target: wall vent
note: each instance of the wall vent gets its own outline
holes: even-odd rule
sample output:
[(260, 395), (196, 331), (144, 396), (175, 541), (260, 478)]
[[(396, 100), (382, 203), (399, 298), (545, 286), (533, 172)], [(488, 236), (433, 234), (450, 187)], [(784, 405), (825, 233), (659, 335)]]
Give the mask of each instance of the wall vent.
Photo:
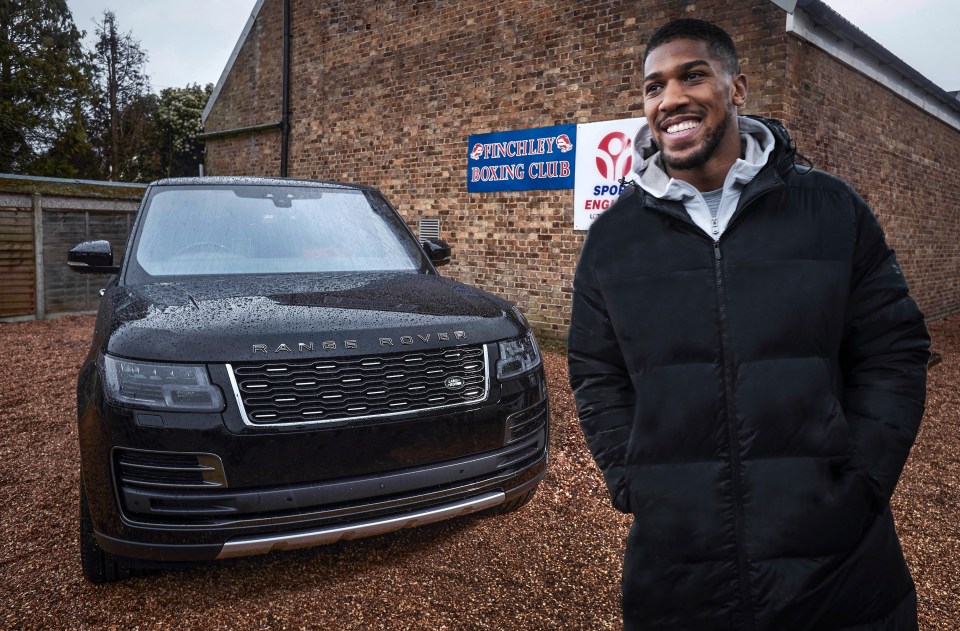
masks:
[(418, 226), (419, 237), (421, 240), (430, 239), (440, 239), (440, 223), (439, 219), (431, 218), (420, 218)]

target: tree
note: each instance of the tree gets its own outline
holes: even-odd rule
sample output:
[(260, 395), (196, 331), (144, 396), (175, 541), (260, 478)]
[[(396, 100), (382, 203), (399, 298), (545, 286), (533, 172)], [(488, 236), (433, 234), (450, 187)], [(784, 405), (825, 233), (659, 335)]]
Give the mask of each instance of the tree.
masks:
[(101, 175), (96, 154), (84, 126), (89, 119), (89, 102), (83, 101), (74, 104), (69, 118), (69, 124), (64, 127), (48, 149), (34, 160), (28, 171), (34, 175), (67, 178), (99, 179)]
[(2, 0), (0, 4), (0, 172), (32, 173), (48, 171), (55, 166), (45, 156), (56, 144), (65, 163), (83, 153), (85, 145), (83, 102), (87, 99), (92, 67), (81, 46), (82, 33), (77, 30), (65, 0)]
[(194, 83), (182, 88), (168, 88), (161, 91), (156, 121), (157, 138), (163, 163), (164, 176), (170, 177), (196, 175), (203, 158), (203, 143), (198, 137), (202, 130), (202, 112), (212, 93), (213, 85), (208, 83), (204, 88)]
[(0, 0), (0, 171), (52, 176), (135, 181), (148, 181), (159, 177), (196, 174), (202, 159), (202, 144), (197, 137), (201, 130), (201, 113), (213, 90), (213, 85), (164, 89), (160, 95), (151, 94), (145, 69), (147, 54), (131, 33), (121, 33), (114, 12), (107, 10), (95, 29), (97, 39), (92, 52), (85, 52), (80, 43), (83, 34), (77, 30), (64, 0)]
[(121, 110), (119, 123), (120, 137), (120, 161), (118, 170), (113, 171), (115, 180), (138, 182), (148, 182), (163, 176), (157, 136), (156, 122), (159, 103), (159, 98), (155, 93), (146, 92), (135, 99)]
[(130, 32), (119, 34), (115, 14), (107, 9), (95, 30), (98, 40), (95, 45), (94, 58), (96, 77), (96, 96), (94, 103), (95, 146), (100, 156), (104, 174), (111, 180), (124, 179), (133, 180), (151, 176), (143, 175), (157, 167), (148, 168), (143, 162), (149, 153), (148, 147), (153, 138), (151, 115), (156, 105), (156, 96), (149, 93), (149, 79), (145, 72), (147, 54)]

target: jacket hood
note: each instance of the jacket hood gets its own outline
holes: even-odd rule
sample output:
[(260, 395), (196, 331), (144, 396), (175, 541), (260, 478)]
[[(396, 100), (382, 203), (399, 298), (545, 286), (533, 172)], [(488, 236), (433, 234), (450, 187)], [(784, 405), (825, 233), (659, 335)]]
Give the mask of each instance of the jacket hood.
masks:
[[(733, 176), (748, 182), (768, 163), (776, 163), (783, 159), (786, 148), (793, 146), (785, 128), (779, 121), (755, 116), (738, 116), (743, 158), (738, 159), (730, 170)], [(660, 162), (660, 150), (653, 138), (649, 123), (644, 123), (638, 131), (634, 140), (634, 170), (636, 174), (634, 179), (642, 188), (655, 197), (679, 201), (691, 195), (690, 187), (681, 185), (679, 181), (667, 175)]]

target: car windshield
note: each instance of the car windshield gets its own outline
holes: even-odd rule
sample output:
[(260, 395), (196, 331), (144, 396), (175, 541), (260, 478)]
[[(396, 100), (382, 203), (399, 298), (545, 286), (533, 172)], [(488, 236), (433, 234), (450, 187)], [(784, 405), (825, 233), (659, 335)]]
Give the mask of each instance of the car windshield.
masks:
[(377, 198), (360, 190), (293, 186), (219, 186), (215, 187), (158, 187), (148, 200), (142, 227), (135, 248), (134, 260), (147, 276), (162, 276), (379, 271), (418, 271), (421, 265), (416, 241), (410, 238), (398, 217)]

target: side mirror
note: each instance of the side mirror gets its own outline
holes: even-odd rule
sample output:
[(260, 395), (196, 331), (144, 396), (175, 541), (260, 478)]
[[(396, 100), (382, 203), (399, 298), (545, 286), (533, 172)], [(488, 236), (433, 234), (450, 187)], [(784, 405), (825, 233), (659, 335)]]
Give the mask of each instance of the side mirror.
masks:
[(438, 267), (449, 263), (451, 256), (451, 246), (444, 241), (439, 239), (430, 238), (426, 239), (421, 242), (422, 247), (433, 264)]
[(114, 274), (119, 273), (120, 267), (114, 265), (111, 244), (105, 240), (83, 242), (75, 246), (68, 252), (67, 263), (71, 270), (81, 273), (104, 274)]

